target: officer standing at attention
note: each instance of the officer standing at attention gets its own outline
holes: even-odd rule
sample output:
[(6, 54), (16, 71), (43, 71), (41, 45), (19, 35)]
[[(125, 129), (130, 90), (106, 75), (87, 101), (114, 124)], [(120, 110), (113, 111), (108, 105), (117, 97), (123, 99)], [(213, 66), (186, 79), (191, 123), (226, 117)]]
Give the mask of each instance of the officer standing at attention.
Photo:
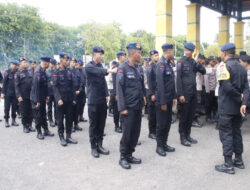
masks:
[[(221, 58), (224, 63), (220, 65), (217, 69), (217, 75), (220, 87), (219, 88), (218, 104), (219, 120), (218, 124), (220, 139), (222, 143), (223, 147), (223, 155), (225, 160), (224, 164), (215, 166), (215, 169), (220, 172), (224, 172), (230, 174), (235, 174), (234, 167), (236, 167), (241, 169), (245, 168), (242, 158), (243, 149), (243, 145), (241, 131), (241, 127), (243, 119), (242, 117), (245, 117), (246, 109), (247, 102), (249, 97), (249, 85), (247, 79), (247, 72), (244, 67), (240, 64), (238, 60), (234, 58), (236, 48), (234, 43), (228, 43), (221, 47)], [(232, 158), (233, 154), (235, 154), (235, 158), (233, 161)]]
[(130, 169), (132, 164), (140, 164), (142, 159), (138, 159), (132, 156), (132, 154), (135, 150), (138, 140), (140, 134), (141, 124), (142, 109), (144, 105), (145, 92), (144, 81), (137, 64), (141, 61), (142, 55), (142, 46), (138, 43), (131, 43), (126, 46), (128, 53), (128, 60), (123, 63), (118, 69), (117, 79), (116, 83), (116, 87), (118, 102), (118, 111), (120, 111), (122, 122), (123, 132), (122, 137), (120, 143), (120, 152), (121, 154), (119, 162), (122, 168), (126, 169)]
[(122, 51), (118, 51), (116, 55), (117, 55), (118, 63), (114, 64), (113, 68), (112, 68), (114, 72), (112, 74), (113, 90), (111, 94), (110, 101), (114, 102), (113, 103), (113, 112), (114, 116), (115, 132), (120, 133), (122, 133), (122, 126), (119, 126), (120, 118), (120, 114), (118, 110), (117, 100), (116, 83), (116, 79), (118, 67), (122, 65), (125, 62), (126, 58), (126, 53)]
[[(53, 85), (55, 100), (55, 101), (57, 105), (56, 111), (57, 109), (57, 118), (56, 116), (58, 127), (58, 132), (60, 140), (61, 145), (63, 146), (67, 146), (67, 143), (73, 144), (77, 144), (77, 141), (71, 138), (72, 128), (72, 108), (73, 104), (76, 104), (76, 96), (74, 92), (73, 85), (73, 73), (66, 67), (68, 67), (68, 63), (69, 57), (68, 55), (64, 53), (60, 53), (59, 55), (60, 59), (60, 67), (57, 69), (53, 75)], [(64, 118), (65, 116), (66, 124), (66, 139), (65, 141), (64, 134)]]
[(156, 84), (157, 82), (156, 91), (156, 114), (157, 120), (156, 135), (157, 147), (156, 152), (161, 156), (166, 156), (166, 152), (174, 152), (176, 149), (168, 145), (167, 144), (168, 137), (172, 120), (172, 109), (173, 105), (176, 105), (177, 100), (176, 100), (175, 77), (171, 61), (174, 57), (174, 53), (173, 44), (166, 43), (162, 45), (163, 54), (157, 64), (156, 71)]
[(111, 71), (103, 68), (102, 64), (104, 51), (102, 47), (94, 46), (92, 51), (93, 55), (93, 60), (88, 63), (85, 68), (87, 80), (87, 91), (88, 105), (89, 125), (90, 123), (89, 130), (89, 135), (91, 147), (91, 153), (93, 157), (98, 158), (100, 154), (108, 155), (109, 151), (103, 148), (102, 143), (103, 145), (103, 137), (107, 114), (107, 104), (109, 95), (107, 85), (105, 78), (107, 74), (111, 73)]
[(10, 66), (11, 68), (5, 71), (4, 76), (2, 94), (1, 93), (2, 100), (4, 97), (4, 113), (5, 123), (5, 127), (10, 127), (9, 122), (9, 116), (10, 106), (12, 110), (11, 112), (12, 122), (12, 126), (20, 126), (16, 123), (15, 119), (16, 119), (17, 106), (18, 102), (16, 96), (15, 91), (14, 76), (18, 68), (19, 64), (19, 62), (15, 60), (11, 61), (10, 62)]
[[(187, 146), (191, 146), (191, 144), (196, 144), (199, 142), (198, 141), (190, 137), (192, 122), (194, 117), (196, 106), (197, 101), (196, 80), (196, 73), (199, 72), (204, 75), (206, 72), (205, 68), (199, 63), (195, 61), (192, 57), (193, 54), (195, 49), (195, 45), (191, 43), (187, 43), (183, 45), (185, 49), (184, 51), (185, 55), (178, 61), (177, 70), (177, 93), (178, 99), (180, 103), (180, 115), (179, 130), (181, 142), (182, 145)], [(197, 61), (198, 54), (196, 55), (196, 59)]]
[(55, 124), (53, 120), (53, 116), (52, 111), (54, 106), (54, 117), (56, 122), (56, 104), (53, 91), (53, 76), (56, 70), (56, 66), (57, 62), (56, 60), (52, 58), (50, 63), (49, 70), (47, 70), (46, 75), (47, 73), (48, 83), (48, 91), (49, 99), (47, 103), (47, 115), (50, 126), (51, 127), (55, 127)]
[[(37, 132), (37, 137), (39, 140), (43, 140), (45, 135), (46, 136), (50, 136), (51, 137), (55, 135), (49, 131), (48, 126), (46, 115), (46, 103), (49, 99), (48, 90), (48, 79), (46, 73), (46, 69), (48, 64), (50, 63), (51, 59), (50, 57), (41, 57), (41, 61), (40, 65), (36, 69), (34, 73), (31, 91), (30, 95), (30, 99), (32, 103), (32, 106), (35, 120), (35, 124)], [(41, 128), (45, 129), (44, 130), (44, 134), (42, 134)]]
[(32, 78), (36, 67), (36, 61), (34, 60), (29, 60), (29, 71), (32, 75)]
[(31, 86), (33, 78), (33, 77), (32, 73), (28, 71), (28, 65), (27, 60), (23, 59), (20, 62), (20, 69), (16, 72), (15, 79), (15, 90), (16, 94), (19, 104), (19, 108), (20, 110), (23, 127), (23, 132), (25, 133), (34, 132), (35, 130), (32, 126), (32, 119), (33, 121), (32, 112), (32, 108), (30, 98)]
[(76, 98), (76, 105), (75, 103), (72, 107), (72, 119), (73, 123), (72, 132), (78, 131), (82, 131), (82, 128), (78, 126), (78, 121), (79, 123), (78, 117), (78, 113), (77, 104), (81, 103), (80, 102), (79, 96), (83, 89), (82, 90), (83, 84), (81, 83), (83, 83), (79, 70), (76, 68), (75, 68), (77, 61), (75, 57), (70, 57), (70, 69), (73, 75), (73, 87)]
[(146, 71), (147, 75), (148, 92), (147, 94), (148, 112), (148, 119), (149, 133), (148, 137), (152, 139), (156, 139), (156, 118), (155, 101), (156, 83), (156, 65), (159, 59), (159, 54), (157, 50), (152, 50), (150, 51), (151, 61), (148, 66)]

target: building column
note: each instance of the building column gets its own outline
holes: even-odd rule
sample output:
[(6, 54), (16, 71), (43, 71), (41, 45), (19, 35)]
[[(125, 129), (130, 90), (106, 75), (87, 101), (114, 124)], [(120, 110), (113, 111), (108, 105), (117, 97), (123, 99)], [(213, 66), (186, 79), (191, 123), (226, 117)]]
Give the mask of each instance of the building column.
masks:
[(192, 43), (196, 46), (196, 50), (200, 50), (200, 6), (201, 8), (200, 4), (195, 3), (191, 3), (193, 4), (187, 5), (187, 38), (187, 42), (191, 42)]
[(229, 29), (230, 23), (230, 17), (228, 16), (222, 16), (220, 17), (219, 18), (219, 30), (218, 41), (219, 47), (220, 47), (218, 52), (218, 56), (222, 55), (221, 54), (220, 48), (225, 44), (229, 42), (230, 34), (230, 27)]
[(236, 46), (236, 53), (239, 54), (239, 52), (243, 51), (244, 49), (244, 22), (240, 21), (236, 22), (234, 24), (234, 42)]
[(162, 52), (161, 45), (167, 42), (171, 43), (173, 42), (172, 39), (172, 0), (156, 0), (156, 49), (160, 52)]

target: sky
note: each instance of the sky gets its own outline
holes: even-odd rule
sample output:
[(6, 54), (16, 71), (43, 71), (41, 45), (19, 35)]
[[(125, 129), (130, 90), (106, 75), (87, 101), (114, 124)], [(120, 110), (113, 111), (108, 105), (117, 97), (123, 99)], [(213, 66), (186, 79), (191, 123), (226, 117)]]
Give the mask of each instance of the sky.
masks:
[[(155, 22), (156, 18), (155, 7), (155, 0), (0, 0), (1, 3), (16, 3), (20, 5), (25, 4), (33, 6), (38, 8), (41, 16), (44, 20), (60, 24), (66, 26), (78, 26), (87, 22), (93, 21), (104, 24), (115, 21), (121, 24), (122, 30), (127, 34), (135, 31), (139, 29), (143, 29), (154, 34), (155, 34)], [(201, 42), (215, 43), (214, 41), (218, 32), (218, 18), (220, 14), (203, 7), (201, 9)], [(186, 7), (190, 2), (186, 0), (173, 0), (173, 36), (181, 34), (186, 35), (187, 12)], [(235, 20), (231, 18), (230, 25), (231, 34), (233, 37), (233, 24)]]

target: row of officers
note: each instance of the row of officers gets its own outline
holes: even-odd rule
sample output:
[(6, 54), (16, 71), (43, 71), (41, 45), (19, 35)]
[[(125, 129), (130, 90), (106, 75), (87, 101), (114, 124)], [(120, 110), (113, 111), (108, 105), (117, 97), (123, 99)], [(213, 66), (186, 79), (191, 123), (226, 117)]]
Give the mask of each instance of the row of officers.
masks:
[[(89, 136), (92, 156), (98, 158), (100, 154), (108, 155), (109, 151), (103, 147), (104, 132), (107, 115), (107, 104), (110, 96), (114, 104), (114, 116), (115, 130), (122, 133), (120, 144), (120, 166), (125, 169), (130, 169), (132, 164), (140, 164), (142, 160), (133, 156), (140, 135), (142, 111), (147, 102), (149, 106), (149, 125), (155, 127), (156, 151), (160, 156), (166, 156), (166, 152), (174, 152), (175, 148), (168, 145), (168, 139), (172, 118), (172, 107), (178, 103), (180, 104), (180, 113), (179, 130), (181, 145), (189, 147), (199, 142), (191, 136), (191, 128), (197, 102), (196, 79), (197, 73), (206, 74), (206, 70), (202, 64), (192, 57), (196, 47), (191, 43), (185, 43), (185, 55), (177, 63), (177, 70), (176, 83), (172, 62), (174, 58), (174, 44), (166, 43), (162, 45), (163, 54), (161, 58), (156, 50), (150, 50), (151, 62), (147, 69), (147, 78), (150, 92), (146, 93), (144, 82), (144, 76), (143, 69), (139, 65), (142, 58), (142, 46), (138, 43), (131, 43), (126, 46), (127, 54), (121, 51), (117, 53), (118, 63), (110, 69), (103, 68), (104, 48), (97, 46), (93, 46), (93, 60), (86, 64), (83, 74), (77, 74), (68, 67), (69, 58), (71, 63), (74, 58), (70, 58), (67, 54), (61, 52), (59, 66), (51, 75), (51, 80), (46, 73), (48, 64), (54, 61), (49, 57), (42, 57), (40, 65), (31, 76), (27, 68), (27, 62), (20, 60), (20, 68), (16, 73), (14, 69), (7, 71), (4, 78), (8, 77), (8, 72), (14, 72), (14, 79), (12, 86), (19, 102), (24, 129), (31, 130), (32, 114), (35, 119), (35, 123), (39, 139), (53, 135), (48, 129), (46, 118), (46, 101), (49, 101), (49, 95), (51, 91), (55, 100), (56, 121), (61, 145), (66, 146), (68, 142), (76, 145), (77, 141), (71, 138), (73, 122), (78, 121), (79, 112), (76, 108), (79, 102), (83, 101), (83, 96), (79, 96), (86, 86), (87, 90), (89, 125)], [(223, 148), (225, 163), (214, 168), (218, 171), (234, 174), (234, 167), (244, 168), (244, 164), (242, 159), (243, 147), (241, 132), (242, 118), (245, 117), (247, 106), (249, 102), (249, 87), (246, 71), (235, 58), (235, 44), (229, 43), (221, 47), (222, 55), (222, 61), (217, 68), (217, 79), (219, 83), (218, 109), (219, 117), (218, 127)], [(105, 76), (112, 74), (114, 89), (109, 93)], [(5, 82), (3, 88), (3, 95), (8, 97)], [(66, 141), (64, 137), (64, 117), (66, 128)], [(19, 63), (13, 61), (12, 68)], [(44, 134), (41, 133), (41, 127), (44, 128)]]

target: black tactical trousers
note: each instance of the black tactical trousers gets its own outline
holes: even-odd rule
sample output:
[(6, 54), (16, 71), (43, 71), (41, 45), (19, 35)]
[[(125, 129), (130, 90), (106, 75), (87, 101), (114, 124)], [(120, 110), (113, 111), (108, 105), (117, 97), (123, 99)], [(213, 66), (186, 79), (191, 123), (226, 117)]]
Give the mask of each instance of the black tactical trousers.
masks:
[(83, 93), (82, 91), (77, 97), (77, 101), (76, 99), (77, 103), (77, 111), (79, 116), (82, 116), (84, 112), (84, 109), (86, 101), (86, 96), (85, 92)]
[(242, 121), (242, 117), (239, 115), (220, 115), (218, 124), (220, 140), (221, 140), (223, 147), (223, 155), (226, 156), (231, 156), (234, 154), (232, 153), (238, 154), (242, 154), (243, 152), (243, 145), (241, 131)]
[(110, 97), (110, 103), (111, 101), (110, 105), (112, 106), (113, 110), (113, 119), (115, 126), (115, 127), (119, 127), (120, 115), (118, 109), (118, 107), (117, 102), (115, 96), (116, 98), (116, 95), (112, 93)]
[(88, 106), (89, 124), (89, 136), (90, 140), (91, 148), (95, 148), (97, 147), (97, 143), (102, 143), (106, 120), (107, 114), (107, 104), (105, 103), (103, 104), (89, 104)]
[(76, 99), (76, 105), (72, 105), (72, 123), (73, 125), (77, 125), (78, 123), (78, 112), (77, 105), (78, 101)]
[(18, 102), (16, 96), (5, 96), (4, 101), (4, 111), (5, 115), (4, 116), (5, 119), (9, 119), (9, 114), (10, 108), (11, 106), (11, 117), (15, 119), (16, 117), (17, 110), (18, 106)]
[(57, 102), (56, 104), (55, 99), (53, 95), (51, 96), (49, 96), (49, 101), (47, 103), (47, 109), (48, 107), (47, 113), (48, 119), (49, 121), (53, 121), (53, 116), (52, 111), (54, 106), (54, 118), (56, 118), (56, 108)]
[(156, 107), (155, 102), (152, 102), (151, 97), (151, 95), (149, 95), (148, 98), (148, 119), (149, 133), (152, 134), (156, 134), (156, 120), (157, 122), (156, 117)]
[(167, 142), (170, 129), (171, 125), (172, 117), (172, 103), (168, 103), (170, 104), (167, 104), (167, 109), (166, 111), (162, 111), (161, 106), (162, 105), (158, 104), (157, 103), (156, 108), (157, 125), (156, 130), (156, 136), (157, 146), (161, 146), (162, 147), (167, 144), (165, 143)]
[(196, 99), (196, 95), (194, 95), (187, 98), (185, 97), (186, 98), (186, 102), (184, 103), (180, 103), (180, 114), (179, 129), (179, 133), (182, 134), (186, 134), (184, 135), (189, 136), (191, 133), (191, 129), (192, 123), (195, 113), (196, 105), (197, 101)]
[(63, 135), (64, 133), (64, 119), (65, 117), (66, 129), (66, 134), (71, 134), (72, 128), (72, 111), (73, 101), (63, 101), (63, 105), (61, 106), (57, 105), (57, 109), (56, 107), (57, 113), (57, 117), (56, 119), (58, 127), (58, 133), (59, 135)]
[(123, 132), (122, 137), (120, 143), (120, 150), (121, 156), (130, 156), (134, 152), (140, 135), (141, 125), (142, 110), (138, 110), (128, 109), (128, 115), (121, 115), (122, 121)]
[(46, 102), (44, 101), (40, 101), (40, 106), (38, 107), (35, 106), (37, 105), (33, 102), (32, 101), (32, 105), (35, 121), (35, 127), (37, 130), (37, 132), (41, 133), (41, 128), (45, 129), (46, 131), (48, 128), (48, 127), (46, 115)]
[(21, 117), (22, 122), (23, 126), (31, 125), (32, 124), (33, 114), (32, 105), (30, 99), (23, 99), (23, 101), (19, 103), (19, 106)]

